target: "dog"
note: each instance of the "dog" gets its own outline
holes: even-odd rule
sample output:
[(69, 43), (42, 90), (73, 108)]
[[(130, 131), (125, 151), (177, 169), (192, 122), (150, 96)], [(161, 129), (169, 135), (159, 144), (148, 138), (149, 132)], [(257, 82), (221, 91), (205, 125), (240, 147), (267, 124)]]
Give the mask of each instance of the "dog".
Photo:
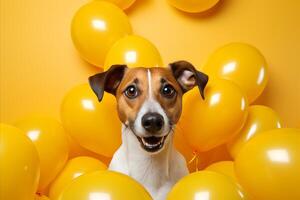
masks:
[(125, 65), (113, 65), (105, 72), (99, 73), (93, 76), (89, 77), (89, 82), (92, 89), (97, 96), (99, 101), (101, 101), (105, 91), (116, 96), (118, 115), (122, 123), (122, 144), (115, 153), (109, 166), (109, 170), (116, 171), (130, 176), (143, 185), (155, 200), (164, 200), (170, 190), (177, 181), (189, 173), (188, 171), (185, 159), (173, 146), (173, 137), (175, 126), (180, 117), (182, 109), (182, 95), (197, 85), (202, 98), (204, 98), (204, 90), (208, 80), (208, 75), (196, 70), (192, 64), (186, 61), (178, 61), (168, 65), (168, 67), (142, 68), (129, 68)]

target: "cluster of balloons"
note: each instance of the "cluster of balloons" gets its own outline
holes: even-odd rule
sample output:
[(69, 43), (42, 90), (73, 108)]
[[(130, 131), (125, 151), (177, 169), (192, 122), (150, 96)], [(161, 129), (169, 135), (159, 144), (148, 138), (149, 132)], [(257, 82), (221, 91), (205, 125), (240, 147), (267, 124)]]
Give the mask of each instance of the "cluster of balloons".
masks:
[[(297, 185), (300, 181), (300, 130), (284, 128), (278, 114), (270, 108), (262, 105), (251, 105), (265, 87), (267, 75), (267, 68), (263, 57), (254, 47), (240, 43), (233, 43), (217, 49), (203, 66), (204, 71), (209, 74), (211, 78), (205, 90), (205, 100), (201, 99), (197, 90), (193, 90), (184, 97), (183, 115), (175, 131), (175, 146), (185, 157), (191, 173), (178, 182), (168, 195), (168, 200), (185, 199), (189, 200), (202, 199), (265, 199), (276, 200), (288, 198), (292, 200), (299, 199), (300, 195)], [(96, 199), (109, 199), (118, 200), (127, 197), (134, 200), (151, 198), (145, 189), (131, 178), (124, 175), (106, 170), (111, 157), (121, 142), (121, 126), (116, 113), (116, 103), (113, 96), (108, 94), (100, 104), (87, 83), (75, 87), (66, 94), (61, 106), (61, 116), (62, 124), (54, 119), (38, 115), (33, 115), (17, 121), (13, 126), (1, 124), (0, 157), (1, 162), (0, 171), (2, 181), (0, 185), (1, 195), (6, 199), (28, 199), (47, 200), (49, 195), (50, 200), (89, 200), (92, 196)], [(210, 63), (215, 63), (212, 68)]]
[[(72, 21), (71, 30), (71, 35), (75, 46), (82, 57), (88, 62), (96, 66), (106, 69), (113, 64), (119, 64), (121, 63), (126, 64), (130, 67), (141, 66), (162, 66), (162, 60), (160, 54), (155, 46), (149, 41), (143, 37), (132, 34), (132, 28), (128, 18), (124, 12), (117, 6), (109, 2), (101, 0), (94, 0), (80, 8), (75, 15)], [(132, 4), (135, 0), (129, 0), (125, 1), (119, 0), (111, 0), (122, 8), (126, 8)]]
[[(270, 108), (262, 105), (252, 105), (263, 91), (268, 81), (267, 65), (263, 56), (255, 47), (241, 43), (231, 43), (216, 50), (202, 67), (203, 71), (209, 75), (210, 79), (205, 91), (205, 101), (200, 97), (197, 90), (192, 90), (184, 96), (182, 117), (175, 131), (174, 145), (185, 157), (191, 173), (176, 184), (167, 197), (168, 200), (211, 200), (224, 199), (228, 200), (259, 199), (277, 200), (281, 199), (300, 200), (300, 191), (297, 187), (300, 182), (300, 130), (284, 128), (276, 112)], [(17, 121), (14, 126), (0, 124), (0, 189), (1, 199), (36, 200), (119, 200), (123, 199), (148, 200), (152, 199), (146, 190), (130, 177), (106, 169), (114, 153), (121, 143), (121, 127), (116, 110), (115, 98), (108, 93), (100, 104), (87, 83), (75, 87), (67, 93), (61, 105), (61, 123), (53, 118), (37, 115), (33, 115)], [(153, 67), (164, 65), (156, 47), (147, 40), (132, 33), (132, 28), (127, 17), (123, 11), (133, 4), (135, 0), (94, 0), (81, 7), (74, 16), (71, 27), (72, 39), (81, 56), (90, 63), (104, 69), (114, 64), (126, 64), (130, 67), (143, 66)], [(188, 1), (168, 0), (171, 5), (188, 12), (201, 12), (215, 5), (217, 0)]]
[[(14, 126), (4, 124), (0, 124), (0, 173), (1, 177), (0, 188), (1, 199), (35, 200), (92, 200), (121, 199), (126, 198), (136, 200), (152, 200), (147, 191), (138, 183), (129, 177), (119, 173), (107, 171), (107, 165), (105, 159), (102, 161), (101, 157), (90, 154), (88, 150), (81, 152), (75, 157), (68, 157), (68, 153), (72, 151), (70, 144), (75, 141), (69, 141), (68, 135), (63, 129), (61, 124), (54, 119), (38, 115), (26, 117), (24, 120), (17, 121)], [(87, 153), (88, 156), (82, 155)]]
[[(163, 65), (161, 56), (156, 47), (149, 40), (137, 35), (133, 35), (132, 27), (127, 16), (122, 10), (131, 6), (135, 0), (111, 0), (107, 1), (101, 0), (94, 0), (80, 8), (76, 13), (72, 21), (71, 28), (71, 35), (74, 44), (82, 58), (93, 65), (106, 69), (113, 64), (126, 64), (130, 67), (143, 66), (153, 67)], [(219, 0), (204, 0), (200, 1), (194, 0), (186, 2), (181, 0), (168, 0), (170, 4), (179, 9), (189, 12), (201, 12), (210, 8), (216, 4)]]
[[(284, 128), (278, 114), (269, 107), (261, 105), (251, 105), (263, 91), (268, 79), (267, 65), (265, 59), (257, 49), (247, 44), (239, 43), (231, 43), (216, 50), (202, 67), (202, 70), (209, 74), (210, 80), (205, 90), (205, 101), (200, 97), (198, 91), (194, 90), (185, 96), (182, 118), (177, 127), (175, 138), (175, 145), (181, 151), (188, 161), (194, 162), (195, 166), (190, 166), (191, 171), (199, 169), (204, 170), (190, 175), (179, 181), (170, 193), (168, 200), (179, 199), (195, 200), (197, 195), (200, 199), (267, 199), (271, 200), (288, 199), (300, 199), (300, 192), (295, 188), (300, 179), (300, 175), (297, 171), (300, 166), (300, 130)], [(216, 153), (220, 156), (212, 157)], [(224, 176), (228, 178), (223, 182)]]

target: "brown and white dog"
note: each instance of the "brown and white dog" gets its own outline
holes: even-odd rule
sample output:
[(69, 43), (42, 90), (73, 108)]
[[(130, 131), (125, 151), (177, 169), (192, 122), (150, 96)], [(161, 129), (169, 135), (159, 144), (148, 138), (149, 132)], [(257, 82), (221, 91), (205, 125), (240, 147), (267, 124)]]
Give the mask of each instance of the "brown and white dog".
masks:
[(117, 102), (118, 115), (122, 123), (122, 144), (114, 155), (108, 169), (123, 173), (132, 177), (145, 187), (155, 200), (164, 200), (168, 192), (177, 181), (188, 173), (186, 163), (183, 157), (173, 146), (173, 134), (176, 124), (180, 118), (182, 107), (182, 95), (195, 86), (198, 86), (200, 93), (204, 99), (204, 89), (208, 81), (208, 76), (196, 70), (190, 62), (182, 61), (170, 63), (168, 68), (127, 68), (126, 65), (113, 65), (108, 71), (94, 75), (89, 78), (90, 85), (100, 101), (103, 99), (104, 91), (115, 95)]

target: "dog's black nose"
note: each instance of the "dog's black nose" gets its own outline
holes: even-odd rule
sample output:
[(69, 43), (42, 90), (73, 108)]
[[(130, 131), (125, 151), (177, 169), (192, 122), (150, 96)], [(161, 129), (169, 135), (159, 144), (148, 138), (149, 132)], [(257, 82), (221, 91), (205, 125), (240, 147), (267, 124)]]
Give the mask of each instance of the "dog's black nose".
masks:
[(157, 113), (146, 113), (142, 118), (142, 125), (148, 132), (153, 133), (157, 132), (161, 130), (164, 124), (164, 121), (163, 116)]

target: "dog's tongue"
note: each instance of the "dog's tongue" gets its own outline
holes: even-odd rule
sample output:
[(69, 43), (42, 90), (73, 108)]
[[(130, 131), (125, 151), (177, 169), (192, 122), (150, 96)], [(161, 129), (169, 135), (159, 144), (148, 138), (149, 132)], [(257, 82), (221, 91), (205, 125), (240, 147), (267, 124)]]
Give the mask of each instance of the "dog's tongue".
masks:
[(158, 137), (152, 136), (150, 137), (145, 137), (143, 138), (147, 143), (152, 144), (156, 144), (160, 142), (162, 137)]

